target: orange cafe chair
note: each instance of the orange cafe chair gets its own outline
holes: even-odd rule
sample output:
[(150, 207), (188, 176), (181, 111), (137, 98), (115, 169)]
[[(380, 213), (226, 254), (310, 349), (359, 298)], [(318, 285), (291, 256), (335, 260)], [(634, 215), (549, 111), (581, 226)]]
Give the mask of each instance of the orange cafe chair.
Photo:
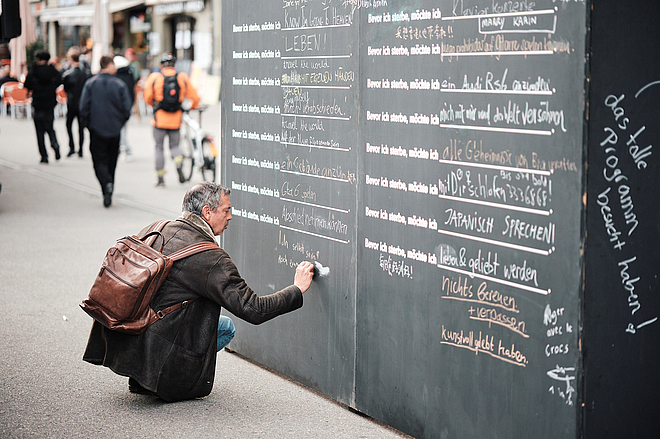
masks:
[(63, 117), (67, 115), (67, 95), (64, 90), (64, 86), (60, 85), (56, 90), (56, 96), (57, 104), (55, 109), (56, 113)]
[(0, 110), (0, 114), (4, 117), (7, 116), (7, 109), (9, 105), (9, 101), (8, 96), (9, 95), (5, 96), (5, 89), (6, 87), (10, 87), (18, 85), (18, 81), (10, 81), (0, 86), (0, 96), (2, 107)]
[(8, 85), (8, 83), (3, 86), (4, 88), (3, 99), (6, 98), (11, 111), (11, 118), (15, 120), (18, 109), (25, 109), (28, 120), (32, 118), (31, 109), (31, 98), (28, 97), (28, 91), (22, 84)]

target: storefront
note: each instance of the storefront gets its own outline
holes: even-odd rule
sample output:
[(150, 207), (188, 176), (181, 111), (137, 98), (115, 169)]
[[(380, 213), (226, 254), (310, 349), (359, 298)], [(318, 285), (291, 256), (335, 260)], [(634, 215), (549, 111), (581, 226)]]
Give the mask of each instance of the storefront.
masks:
[[(191, 63), (209, 73), (219, 74), (221, 57), (220, 44), (221, 0), (100, 0), (107, 4), (107, 11), (111, 14), (112, 34), (109, 38), (110, 50), (116, 53), (123, 53), (128, 48), (133, 48), (137, 54), (142, 68), (148, 71), (158, 67), (161, 55), (165, 52), (172, 52), (180, 62), (177, 67), (182, 70), (189, 70)], [(39, 16), (43, 27), (42, 36), (47, 43), (47, 48), (53, 56), (63, 57), (68, 49), (72, 45), (92, 47), (91, 29), (95, 16), (95, 0), (48, 0), (43, 2)]]
[(192, 62), (201, 69), (207, 70), (211, 68), (213, 60), (213, 6), (211, 2), (206, 0), (173, 1), (169, 0), (146, 0), (146, 4), (151, 6), (152, 20), (152, 31), (149, 35), (150, 52), (154, 61), (153, 67), (157, 68), (161, 54), (165, 52), (172, 52), (179, 61), (177, 68), (184, 71), (188, 71)]
[(49, 5), (48, 9), (42, 6), (40, 10), (39, 19), (42, 25), (42, 31), (41, 35), (47, 42), (47, 50), (54, 56), (58, 56), (62, 58), (65, 54), (69, 47), (76, 45), (81, 47), (85, 46), (90, 35), (93, 18), (94, 8), (93, 2), (87, 2), (76, 0), (58, 0), (57, 3), (53, 2), (44, 2), (43, 5)]
[(144, 0), (140, 0), (134, 4), (122, 9), (116, 9), (111, 2), (110, 10), (112, 14), (113, 28), (112, 48), (113, 52), (123, 54), (127, 48), (132, 48), (138, 56), (139, 63), (145, 74), (150, 62), (150, 58), (149, 35), (152, 29), (151, 16), (151, 7), (144, 5)]
[[(47, 41), (47, 48), (53, 56), (63, 57), (70, 46), (90, 47), (92, 43), (89, 39), (91, 35), (91, 29), (94, 19), (94, 0), (58, 0), (56, 1), (44, 2), (38, 15), (43, 27), (41, 36)], [(145, 40), (150, 29), (144, 30), (131, 34), (129, 24), (130, 16), (145, 17), (147, 8), (144, 4), (144, 0), (125, 0), (117, 1), (107, 0), (108, 11), (112, 16), (113, 29), (112, 48), (116, 53), (134, 45), (146, 47), (146, 43), (139, 43)], [(148, 22), (145, 18), (142, 22)]]

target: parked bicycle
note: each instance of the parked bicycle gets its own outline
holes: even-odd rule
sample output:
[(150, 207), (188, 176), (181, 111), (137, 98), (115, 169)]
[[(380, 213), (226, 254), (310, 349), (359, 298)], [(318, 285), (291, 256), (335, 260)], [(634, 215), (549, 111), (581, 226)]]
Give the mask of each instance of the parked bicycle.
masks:
[(202, 129), (201, 124), (202, 114), (208, 107), (200, 107), (194, 110), (199, 112), (198, 120), (193, 119), (189, 114), (191, 110), (184, 108), (182, 118), (184, 130), (183, 135), (185, 139), (180, 145), (183, 157), (182, 170), (185, 180), (189, 182), (196, 167), (202, 174), (203, 181), (208, 181), (215, 182), (216, 174), (216, 157), (218, 153), (213, 137)]

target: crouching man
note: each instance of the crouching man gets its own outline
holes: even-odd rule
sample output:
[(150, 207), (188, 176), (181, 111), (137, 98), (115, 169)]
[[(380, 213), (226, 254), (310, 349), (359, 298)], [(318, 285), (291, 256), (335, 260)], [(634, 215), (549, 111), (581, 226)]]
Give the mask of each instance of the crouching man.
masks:
[[(156, 311), (184, 301), (196, 300), (159, 320), (140, 335), (130, 335), (109, 330), (94, 321), (83, 360), (93, 364), (107, 366), (117, 374), (129, 377), (129, 390), (136, 393), (152, 393), (169, 402), (206, 396), (212, 391), (217, 352), (229, 343), (235, 331), (230, 318), (219, 315), (223, 307), (238, 317), (253, 324), (259, 324), (302, 307), (304, 293), (310, 287), (314, 272), (313, 263), (303, 262), (297, 267), (293, 284), (273, 294), (258, 296), (241, 277), (235, 265), (227, 253), (219, 247), (175, 262), (167, 278), (155, 296), (153, 307)], [(207, 182), (195, 185), (184, 196), (181, 217), (165, 226), (162, 232), (165, 242), (163, 253), (170, 254), (191, 244), (204, 241), (215, 242), (215, 237), (224, 233), (231, 218), (230, 190), (223, 185)], [(141, 238), (150, 229), (151, 225), (139, 232)]]

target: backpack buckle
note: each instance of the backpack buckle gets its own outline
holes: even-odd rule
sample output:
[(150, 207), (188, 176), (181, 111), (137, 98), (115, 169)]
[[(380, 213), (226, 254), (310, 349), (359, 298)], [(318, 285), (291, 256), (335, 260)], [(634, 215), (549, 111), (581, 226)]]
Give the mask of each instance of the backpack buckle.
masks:
[(156, 314), (158, 318), (158, 319), (162, 319), (164, 316), (163, 312), (160, 310), (156, 312)]

